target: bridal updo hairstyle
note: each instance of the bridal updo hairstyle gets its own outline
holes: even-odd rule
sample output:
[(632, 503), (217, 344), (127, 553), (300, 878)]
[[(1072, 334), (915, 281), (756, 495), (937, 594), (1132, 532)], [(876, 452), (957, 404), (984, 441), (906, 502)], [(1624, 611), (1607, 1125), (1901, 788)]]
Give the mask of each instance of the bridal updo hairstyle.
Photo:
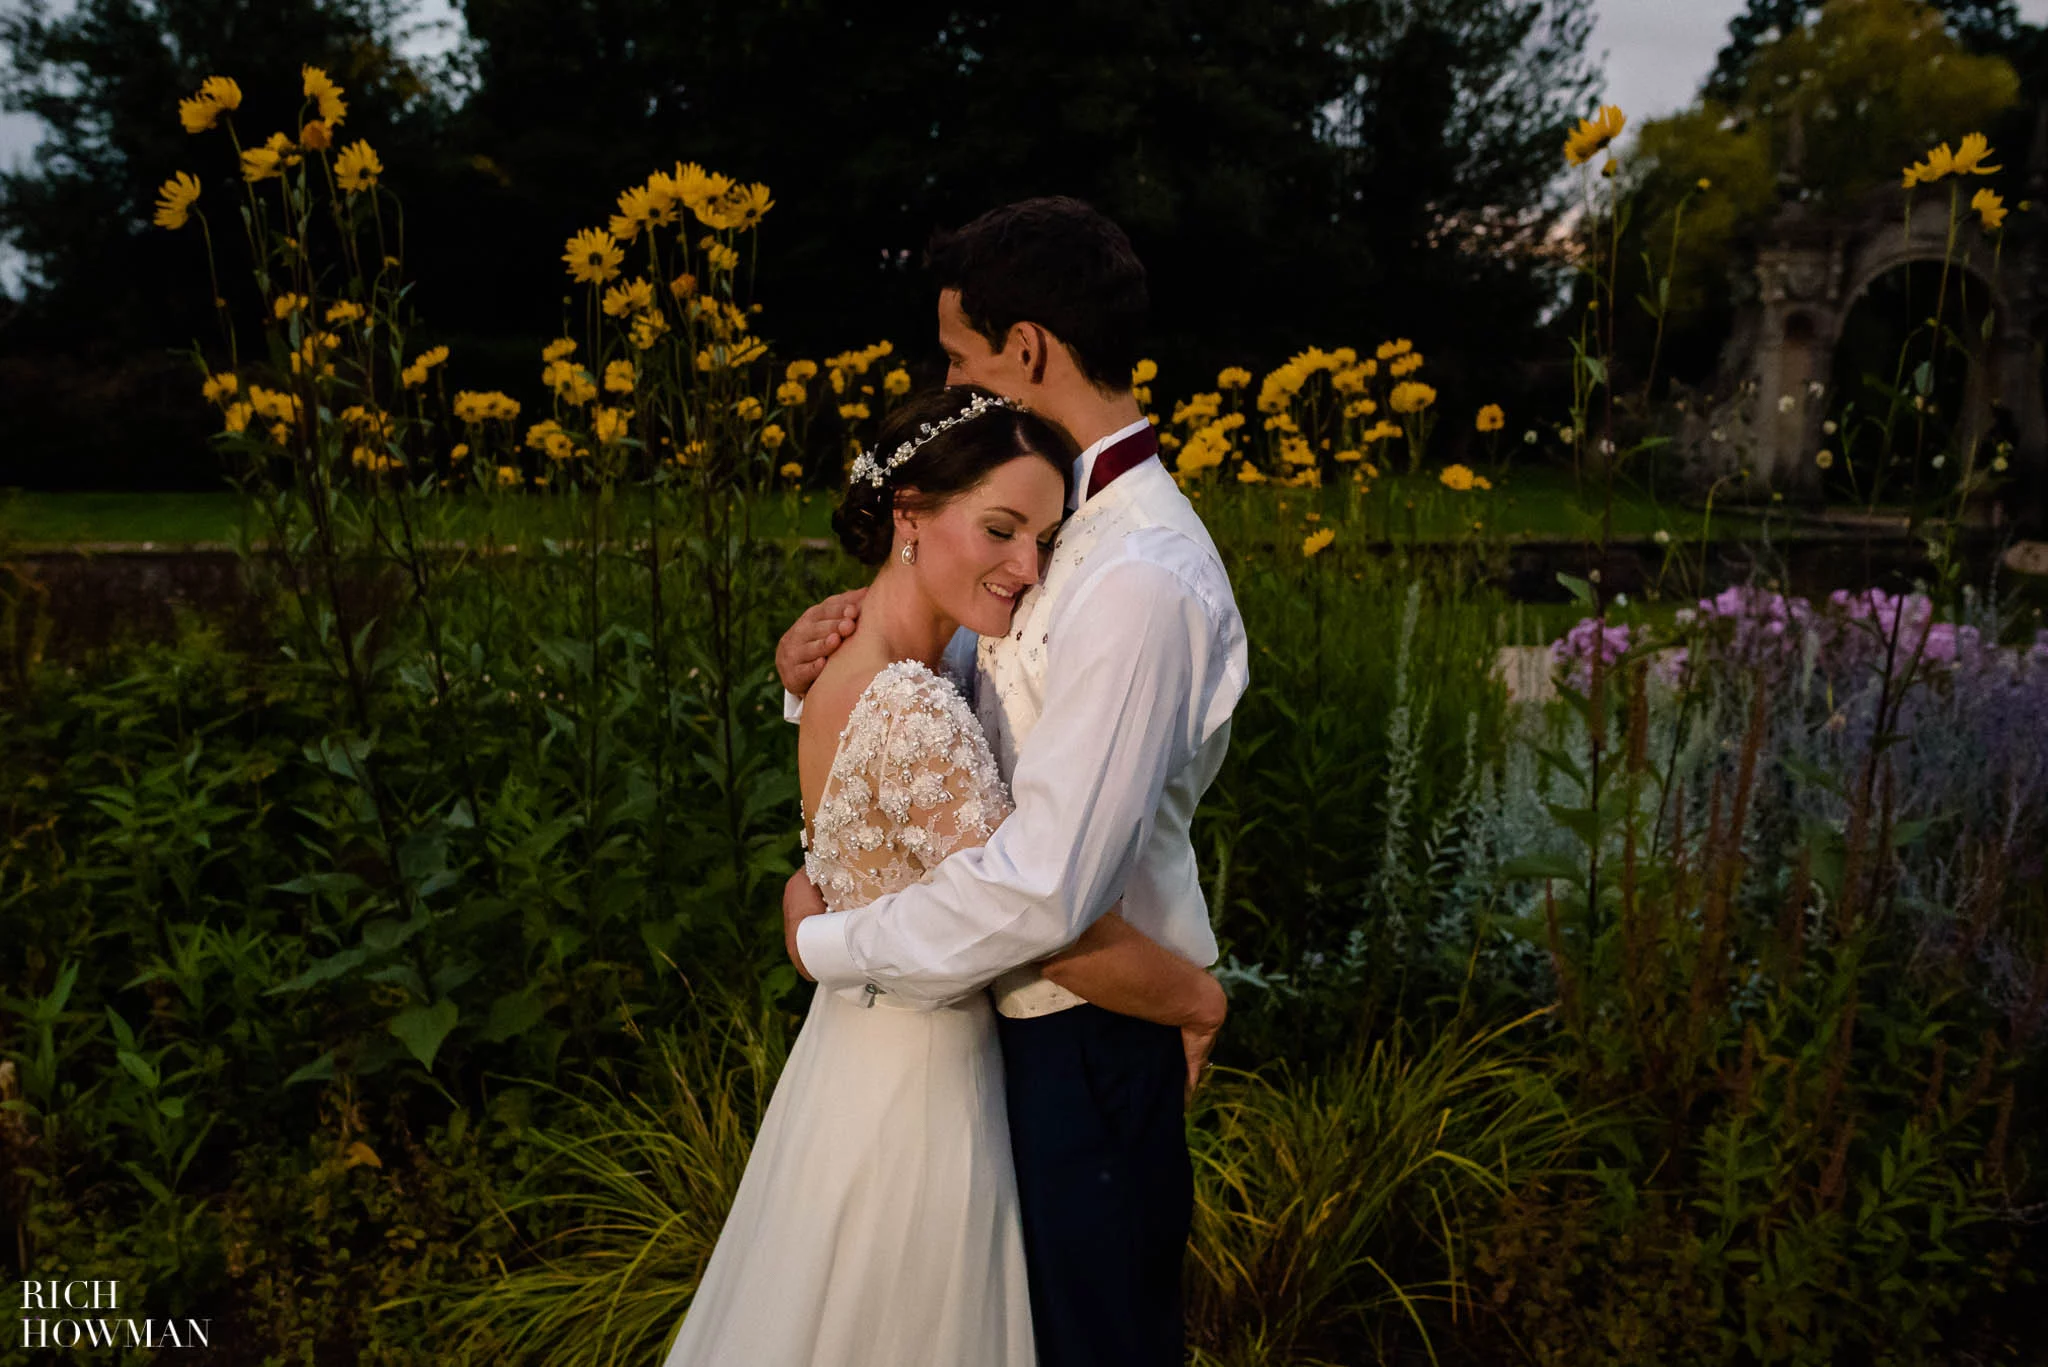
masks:
[[(1075, 446), (1062, 428), (1035, 413), (996, 405), (925, 440), (907, 461), (888, 472), (879, 488), (862, 479), (852, 480), (831, 522), (845, 549), (865, 565), (880, 565), (889, 557), (893, 541), (895, 508), (931, 513), (976, 485), (998, 466), (1018, 457), (1037, 457), (1052, 465), (1070, 494)], [(918, 439), (921, 424), (937, 424), (960, 413), (975, 397), (997, 398), (991, 391), (976, 385), (957, 385), (914, 395), (896, 406), (883, 421), (873, 455), (883, 465), (902, 443)]]

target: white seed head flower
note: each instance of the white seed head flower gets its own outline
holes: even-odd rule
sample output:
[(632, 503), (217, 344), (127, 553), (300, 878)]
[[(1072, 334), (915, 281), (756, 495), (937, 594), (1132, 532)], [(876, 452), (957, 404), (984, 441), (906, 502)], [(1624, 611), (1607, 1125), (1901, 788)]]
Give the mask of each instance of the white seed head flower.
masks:
[(1822, 426), (1822, 430), (1825, 435), (1831, 436), (1836, 434), (1838, 430), (1838, 426), (1836, 422), (1830, 419), (1823, 422)]
[(1795, 405), (1795, 398), (1788, 394), (1780, 397), (1777, 404), (1780, 414), (1792, 412)]

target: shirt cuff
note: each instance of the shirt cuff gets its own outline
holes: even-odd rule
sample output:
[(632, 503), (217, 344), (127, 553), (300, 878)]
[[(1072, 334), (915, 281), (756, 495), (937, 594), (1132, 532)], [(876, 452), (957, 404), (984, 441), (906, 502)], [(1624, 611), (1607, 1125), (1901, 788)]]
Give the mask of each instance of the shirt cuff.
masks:
[(845, 915), (828, 913), (806, 917), (797, 927), (796, 938), (797, 951), (806, 971), (824, 988), (860, 987), (866, 983), (866, 977), (854, 963), (848, 942)]
[(800, 722), (803, 709), (803, 700), (785, 689), (783, 705), (783, 717), (785, 721), (793, 724)]

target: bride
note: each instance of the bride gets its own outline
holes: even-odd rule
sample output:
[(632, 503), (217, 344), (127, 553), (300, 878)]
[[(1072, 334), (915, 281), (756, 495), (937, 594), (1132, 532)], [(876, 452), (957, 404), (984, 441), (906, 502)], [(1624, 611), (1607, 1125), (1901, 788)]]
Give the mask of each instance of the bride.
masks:
[[(774, 1092), (731, 1210), (664, 1367), (1033, 1367), (1036, 1358), (993, 1006), (982, 992), (934, 1010), (912, 1010), (883, 993), (854, 998), (819, 989)], [(952, 852), (982, 844), (1010, 811), (1009, 798), (974, 712), (943, 669), (948, 644), (961, 626), (981, 635), (1007, 633), (1017, 601), (1038, 580), (1066, 505), (1074, 447), (1059, 427), (982, 388), (961, 385), (912, 398), (889, 415), (875, 451), (859, 458), (833, 525), (850, 552), (877, 569), (856, 632), (833, 656), (805, 699), (798, 749), (807, 873), (836, 913), (922, 879)], [(1185, 1027), (1191, 1059), (1204, 1053), (1225, 1012), (1221, 989), (1208, 973), (1131, 929), (1112, 908), (1067, 950), (1041, 965), (1045, 976), (1101, 1007)]]

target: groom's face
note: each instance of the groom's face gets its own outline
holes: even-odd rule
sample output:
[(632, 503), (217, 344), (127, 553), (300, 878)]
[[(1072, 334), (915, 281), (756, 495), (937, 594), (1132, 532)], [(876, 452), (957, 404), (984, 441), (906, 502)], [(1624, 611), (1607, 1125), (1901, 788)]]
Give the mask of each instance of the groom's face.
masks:
[(1023, 344), (1019, 339), (999, 350), (969, 322), (963, 310), (958, 289), (941, 290), (938, 302), (938, 341), (948, 360), (947, 385), (976, 384), (1004, 397), (1023, 402), (1029, 400), (1029, 373), (1022, 360)]

